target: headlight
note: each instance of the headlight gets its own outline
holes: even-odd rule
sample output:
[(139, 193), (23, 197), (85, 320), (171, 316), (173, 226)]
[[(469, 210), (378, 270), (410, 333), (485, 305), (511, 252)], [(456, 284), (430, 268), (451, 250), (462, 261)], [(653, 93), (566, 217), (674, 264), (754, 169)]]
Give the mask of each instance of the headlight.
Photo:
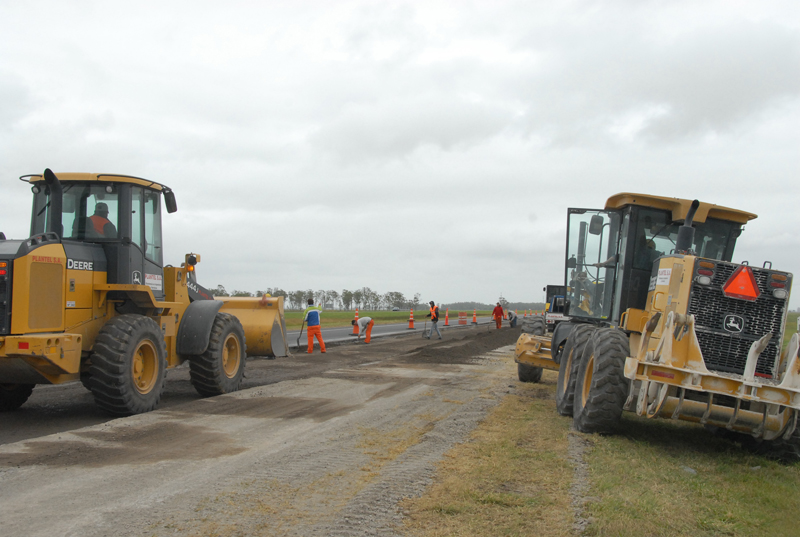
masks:
[(711, 277), (707, 276), (698, 276), (696, 279), (697, 283), (701, 285), (710, 285), (711, 283)]
[(788, 295), (787, 291), (784, 289), (774, 289), (772, 295), (777, 299), (786, 299)]

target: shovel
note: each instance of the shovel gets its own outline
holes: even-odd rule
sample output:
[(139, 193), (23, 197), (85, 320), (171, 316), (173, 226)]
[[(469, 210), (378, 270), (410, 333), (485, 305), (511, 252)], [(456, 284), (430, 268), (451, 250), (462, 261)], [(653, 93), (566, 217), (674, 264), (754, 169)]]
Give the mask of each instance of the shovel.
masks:
[(427, 328), (427, 321), (425, 321), (424, 329), (422, 335), (423, 339), (424, 338), (428, 337), (429, 333), (428, 329)]
[(305, 319), (302, 324), (300, 334), (298, 335), (296, 347), (300, 348), (300, 339), (302, 335), (305, 324)]

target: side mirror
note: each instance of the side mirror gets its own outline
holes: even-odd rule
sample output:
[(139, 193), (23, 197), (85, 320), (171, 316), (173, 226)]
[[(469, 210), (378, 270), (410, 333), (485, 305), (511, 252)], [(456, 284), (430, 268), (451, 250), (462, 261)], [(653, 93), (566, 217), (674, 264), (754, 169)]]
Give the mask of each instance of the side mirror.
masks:
[(600, 215), (595, 215), (591, 217), (589, 228), (589, 233), (593, 235), (599, 235), (602, 233), (602, 229), (604, 224), (604, 218)]
[(175, 196), (173, 190), (168, 190), (164, 192), (164, 197), (165, 203), (168, 213), (173, 213), (177, 211), (177, 206)]
[(572, 269), (576, 268), (577, 266), (577, 259), (573, 256), (568, 259), (566, 263), (566, 267)]

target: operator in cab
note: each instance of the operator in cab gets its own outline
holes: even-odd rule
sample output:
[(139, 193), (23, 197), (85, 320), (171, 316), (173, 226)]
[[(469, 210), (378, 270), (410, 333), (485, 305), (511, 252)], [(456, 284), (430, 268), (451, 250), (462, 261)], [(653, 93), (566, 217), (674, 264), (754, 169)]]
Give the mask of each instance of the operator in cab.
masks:
[(116, 238), (117, 234), (116, 228), (114, 225), (108, 218), (109, 211), (106, 203), (100, 202), (95, 205), (95, 213), (90, 218), (94, 230), (100, 237), (107, 238)]

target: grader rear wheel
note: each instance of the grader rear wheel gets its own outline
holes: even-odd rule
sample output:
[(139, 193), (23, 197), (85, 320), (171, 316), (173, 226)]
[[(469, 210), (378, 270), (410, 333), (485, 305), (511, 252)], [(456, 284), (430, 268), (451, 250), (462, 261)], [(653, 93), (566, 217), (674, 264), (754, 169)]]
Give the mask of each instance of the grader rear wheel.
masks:
[(217, 313), (212, 328), (207, 350), (204, 354), (191, 357), (190, 364), (190, 375), (192, 384), (199, 393), (204, 396), (214, 396), (232, 392), (238, 390), (243, 379), (246, 356), (246, 348), (244, 331), (240, 322), (236, 317), (227, 313)]
[[(541, 379), (543, 372), (543, 368), (518, 363), (518, 379), (522, 382), (538, 383)], [(526, 320), (523, 324), (523, 331), (536, 336), (543, 336), (546, 331), (546, 327), (544, 319), (540, 316), (535, 316), (532, 320)]]
[(592, 325), (577, 325), (571, 330), (563, 349), (559, 366), (556, 395), (556, 408), (561, 416), (573, 416), (573, 410), (576, 379), (583, 355), (595, 329)]
[(162, 332), (153, 320), (138, 314), (126, 314), (112, 319), (101, 329), (94, 346), (86, 384), (92, 393), (98, 406), (109, 413), (119, 415), (128, 415), (152, 411), (158, 404), (164, 387), (166, 364), (166, 348)]
[(584, 352), (576, 378), (573, 417), (576, 429), (585, 433), (606, 433), (612, 431), (620, 419), (629, 389), (628, 379), (624, 377), (624, 362), (629, 353), (629, 341), (627, 336), (619, 330), (604, 328), (595, 331)]

